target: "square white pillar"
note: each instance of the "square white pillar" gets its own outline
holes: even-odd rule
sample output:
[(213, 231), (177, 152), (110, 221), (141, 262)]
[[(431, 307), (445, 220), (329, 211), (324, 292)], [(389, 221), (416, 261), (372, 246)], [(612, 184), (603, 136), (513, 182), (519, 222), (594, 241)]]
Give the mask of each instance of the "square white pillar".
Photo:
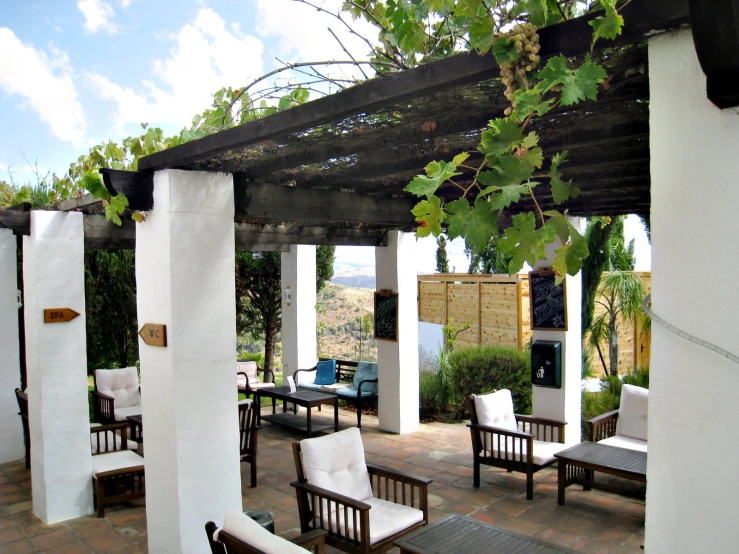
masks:
[(137, 308), (139, 326), (149, 323), (166, 324), (167, 347), (150, 346), (139, 340), (142, 382), (142, 412), (144, 424), (148, 541), (149, 551), (162, 554), (209, 553), (209, 547), (202, 527), (208, 520), (221, 521), (226, 510), (242, 509), (237, 404), (234, 251), (234, 212), (232, 175), (228, 174), (164, 170), (154, 174), (154, 209), (143, 224), (137, 224), (136, 254)]
[[(83, 213), (32, 211), (31, 216), (31, 235), (24, 238), (23, 276), (30, 435), (31, 439), (33, 511), (46, 523), (52, 523), (89, 514), (93, 510), (91, 473), (92, 469), (88, 401), (85, 313)], [(44, 323), (43, 310), (50, 308), (69, 308), (81, 314), (73, 320), (62, 323)]]
[[(706, 80), (697, 59), (690, 29), (649, 40), (652, 259), (652, 308), (656, 315), (685, 332), (739, 355), (735, 322), (739, 306), (739, 293), (733, 277), (739, 269), (739, 221), (735, 215), (739, 200), (739, 179), (736, 168), (736, 146), (739, 142), (739, 116), (736, 109), (721, 110), (706, 99)], [(677, 336), (653, 321), (648, 429), (649, 451), (647, 472), (646, 533), (645, 551), (653, 553), (737, 552), (739, 508), (731, 493), (739, 488), (739, 476), (734, 461), (739, 459), (739, 437), (733, 426), (739, 418), (739, 366), (723, 356)]]
[[(307, 369), (313, 367), (317, 361), (316, 326), (316, 247), (312, 245), (290, 245), (290, 251), (281, 253), (282, 324), (282, 365), (284, 376), (290, 376), (298, 369)], [(299, 374), (302, 379), (312, 380), (304, 374)]]
[(20, 387), (20, 369), (17, 294), (17, 255), (16, 238), (11, 229), (0, 229), (0, 464), (23, 458), (25, 453), (23, 439), (22, 425), (18, 414), (18, 406), (14, 390)]
[[(562, 346), (562, 380), (561, 389), (532, 386), (533, 415), (540, 417), (566, 422), (565, 433), (565, 445), (574, 445), (581, 442), (581, 397), (582, 363), (581, 312), (582, 276), (579, 272), (576, 276), (566, 275), (565, 280), (567, 331), (541, 330), (533, 330), (533, 340), (559, 341)], [(546, 248), (551, 260), (549, 261), (540, 261), (535, 268), (551, 267), (551, 262), (554, 257), (554, 250), (562, 245), (558, 242)], [(578, 231), (582, 232), (582, 218), (569, 218), (570, 222)]]
[(417, 278), (415, 266), (415, 235), (391, 230), (388, 234), (388, 245), (384, 247), (376, 247), (376, 290), (388, 289), (398, 293), (398, 342), (378, 340), (378, 398), (379, 426), (381, 430), (402, 434), (416, 431), (419, 426), (419, 386)]

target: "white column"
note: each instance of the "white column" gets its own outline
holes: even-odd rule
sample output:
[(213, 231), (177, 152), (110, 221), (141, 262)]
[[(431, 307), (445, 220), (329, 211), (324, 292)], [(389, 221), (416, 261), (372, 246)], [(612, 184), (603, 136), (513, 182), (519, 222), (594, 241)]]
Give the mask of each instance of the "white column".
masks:
[(14, 390), (20, 387), (20, 369), (17, 294), (17, 257), (16, 238), (11, 229), (0, 229), (0, 464), (24, 458), (24, 448), (22, 426), (18, 412), (18, 406)]
[[(33, 511), (46, 523), (52, 523), (92, 513), (91, 458), (88, 401), (85, 315), (83, 214), (76, 212), (57, 212), (35, 211), (31, 213), (31, 235), (24, 238), (23, 276), (30, 435), (31, 439)], [(69, 308), (81, 314), (71, 321), (62, 323), (44, 323), (43, 310), (50, 308)]]
[(142, 382), (142, 413), (144, 422), (148, 543), (149, 551), (163, 554), (208, 553), (209, 547), (202, 527), (209, 520), (222, 521), (224, 511), (242, 508), (238, 433), (236, 376), (233, 182), (230, 174), (164, 170), (154, 174), (154, 209), (143, 224), (137, 224), (136, 253), (137, 308), (139, 326), (149, 323), (165, 324), (167, 328), (167, 347), (150, 346), (139, 340)]
[[(706, 81), (696, 57), (690, 29), (654, 38), (649, 42), (652, 259), (652, 310), (679, 329), (739, 355), (735, 322), (739, 306), (739, 292), (734, 279), (738, 269), (739, 221), (735, 213), (739, 202), (739, 179), (736, 168), (736, 146), (739, 142), (739, 116), (735, 109), (720, 110), (706, 99)], [(653, 322), (648, 430), (649, 446), (645, 552), (736, 552), (738, 540), (739, 507), (730, 494), (739, 488), (739, 473), (734, 462), (739, 458), (739, 437), (733, 427), (739, 416), (739, 366), (720, 355), (673, 334)]]
[(305, 369), (315, 366), (317, 359), (316, 330), (316, 247), (312, 245), (290, 245), (290, 251), (281, 253), (282, 320), (282, 363), (284, 376), (292, 375), (297, 369)]
[(415, 235), (391, 230), (388, 234), (388, 245), (384, 247), (376, 247), (376, 290), (388, 289), (398, 293), (398, 342), (378, 340), (378, 386), (379, 396), (378, 405), (380, 430), (403, 434), (415, 431), (419, 426), (419, 388), (417, 279), (415, 265)]
[[(533, 414), (538, 417), (568, 422), (565, 428), (565, 444), (570, 445), (581, 443), (581, 382), (582, 368), (581, 309), (582, 283), (581, 272), (574, 276), (566, 275), (565, 283), (567, 331), (533, 330), (533, 340), (560, 341), (562, 346), (562, 380), (561, 389), (533, 386)], [(568, 218), (574, 227), (582, 232), (582, 218)], [(558, 243), (546, 249), (553, 260), (554, 250), (562, 245)], [(540, 261), (535, 269), (551, 266), (551, 261)]]

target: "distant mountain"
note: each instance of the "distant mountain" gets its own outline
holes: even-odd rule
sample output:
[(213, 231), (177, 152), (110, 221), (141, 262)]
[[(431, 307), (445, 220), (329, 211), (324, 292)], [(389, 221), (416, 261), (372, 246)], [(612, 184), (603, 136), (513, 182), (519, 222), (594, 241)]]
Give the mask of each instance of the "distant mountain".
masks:
[(348, 267), (336, 268), (334, 276), (331, 280), (332, 283), (344, 286), (362, 288), (375, 289), (376, 284), (374, 267)]

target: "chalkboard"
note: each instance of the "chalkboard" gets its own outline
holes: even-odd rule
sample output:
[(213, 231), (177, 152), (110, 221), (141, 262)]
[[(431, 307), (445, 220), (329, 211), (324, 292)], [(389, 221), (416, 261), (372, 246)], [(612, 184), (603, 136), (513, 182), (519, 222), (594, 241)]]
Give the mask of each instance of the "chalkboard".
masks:
[(550, 271), (529, 272), (530, 286), (531, 328), (535, 330), (567, 330), (566, 298), (565, 281), (555, 286), (555, 274)]
[(398, 331), (397, 324), (398, 314), (397, 310), (398, 302), (398, 294), (386, 291), (375, 292), (374, 301), (374, 339), (398, 342)]

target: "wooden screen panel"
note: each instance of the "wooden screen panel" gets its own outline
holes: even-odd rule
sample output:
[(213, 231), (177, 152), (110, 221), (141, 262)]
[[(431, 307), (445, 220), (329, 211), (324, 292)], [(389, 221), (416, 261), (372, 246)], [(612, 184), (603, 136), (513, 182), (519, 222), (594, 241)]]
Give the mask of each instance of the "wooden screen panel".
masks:
[(516, 284), (482, 283), (481, 288), (481, 333), (480, 342), (484, 345), (506, 346), (516, 348), (518, 340), (518, 320), (519, 316), (518, 305), (518, 292)]
[(446, 299), (445, 296), (445, 283), (441, 282), (419, 282), (419, 293), (419, 319), (423, 322), (445, 325), (444, 315)]
[(466, 321), (471, 324), (470, 328), (458, 335), (456, 341), (456, 347), (477, 345), (479, 333), (478, 326), (479, 307), (478, 302), (478, 284), (466, 284), (448, 283), (448, 317), (453, 318), (453, 325), (458, 329), (462, 327)]

